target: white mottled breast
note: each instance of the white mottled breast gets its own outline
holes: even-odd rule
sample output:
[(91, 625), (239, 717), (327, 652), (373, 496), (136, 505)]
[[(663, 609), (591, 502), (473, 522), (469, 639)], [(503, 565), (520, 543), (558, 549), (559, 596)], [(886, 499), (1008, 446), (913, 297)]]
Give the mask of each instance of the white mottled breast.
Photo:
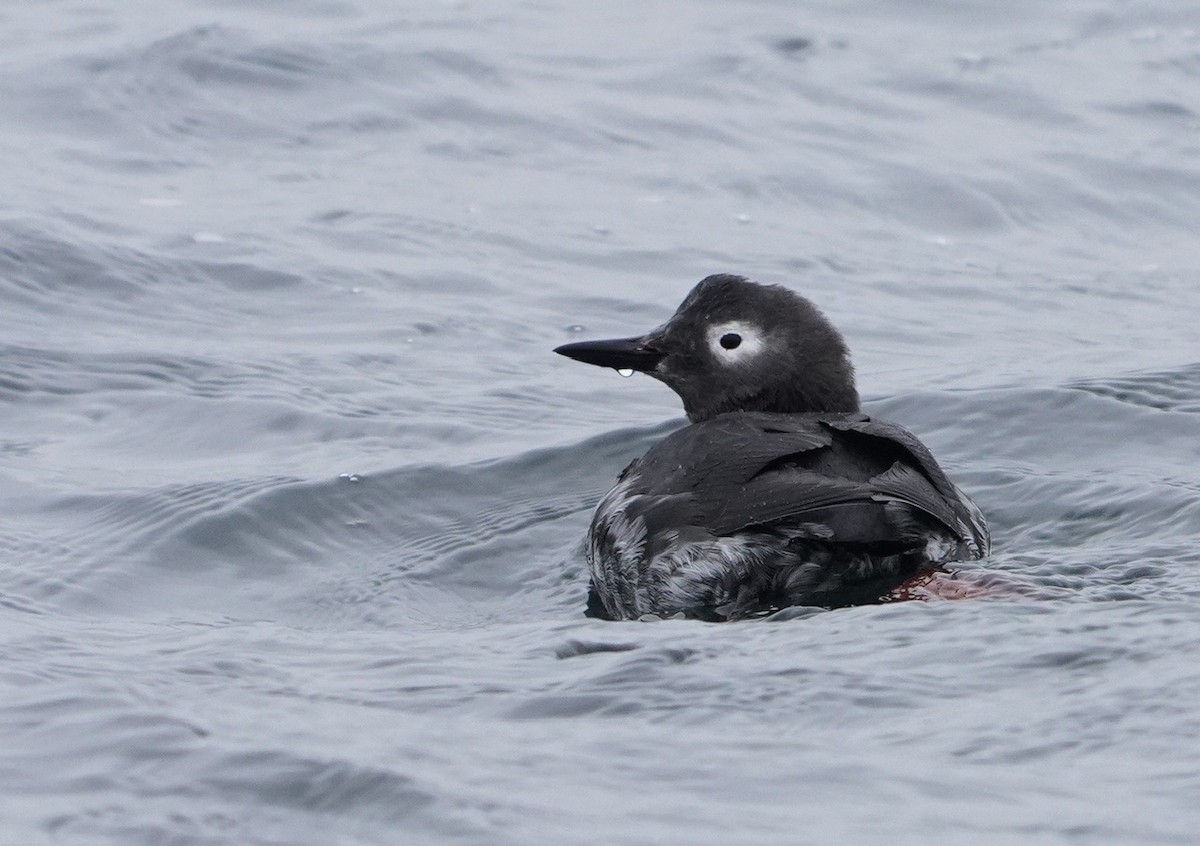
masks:
[(608, 612), (617, 618), (632, 619), (647, 614), (666, 615), (688, 609), (721, 606), (736, 600), (739, 593), (752, 588), (756, 581), (755, 573), (777, 550), (749, 536), (713, 537), (687, 542), (680, 541), (678, 532), (669, 531), (656, 543), (663, 551), (646, 560), (647, 527), (634, 508), (640, 497), (632, 491), (637, 481), (637, 474), (630, 474), (613, 488), (597, 507), (589, 537), (587, 556), (593, 584)]
[[(601, 500), (594, 514), (587, 547), (587, 558), (593, 584), (609, 612), (618, 617), (622, 616), (614, 606), (623, 607), (627, 602), (636, 606), (638, 572), (645, 552), (647, 533), (645, 522), (640, 517), (627, 513), (629, 506), (638, 498), (631, 491), (638, 476), (630, 474), (624, 478)], [(614, 602), (613, 597), (620, 597), (620, 603)]]

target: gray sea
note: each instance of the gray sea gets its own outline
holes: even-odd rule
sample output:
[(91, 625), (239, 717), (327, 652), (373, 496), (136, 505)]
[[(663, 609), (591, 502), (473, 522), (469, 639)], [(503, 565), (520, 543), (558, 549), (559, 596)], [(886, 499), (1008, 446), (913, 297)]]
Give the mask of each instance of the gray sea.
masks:
[[(666, 0), (660, 2), (291, 0), (11, 0), (0, 7), (0, 835), (3, 844), (1196, 844), (1200, 819), (1200, 11), (1194, 0), (1061, 2)], [(659, 383), (573, 363), (550, 353), (564, 341), (639, 333), (663, 321), (699, 278), (723, 271), (789, 286), (815, 301), (847, 335), (869, 411), (913, 429), (990, 517), (996, 551), (963, 575), (993, 589), (976, 599), (788, 612), (743, 624), (588, 620), (582, 542), (593, 506), (628, 461), (683, 422), (678, 399)]]

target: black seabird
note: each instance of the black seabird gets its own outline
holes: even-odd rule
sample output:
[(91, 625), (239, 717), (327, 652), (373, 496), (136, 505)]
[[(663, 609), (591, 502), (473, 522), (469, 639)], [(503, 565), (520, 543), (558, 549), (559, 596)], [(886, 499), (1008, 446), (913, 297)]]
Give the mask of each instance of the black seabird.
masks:
[(701, 280), (666, 323), (640, 337), (566, 344), (554, 351), (584, 363), (648, 373), (679, 394), (691, 424), (669, 435), (623, 471), (594, 513), (586, 549), (591, 578), (590, 613), (614, 619), (635, 619), (646, 615), (736, 619), (794, 605), (841, 606), (877, 601), (908, 578), (950, 562), (987, 556), (990, 536), (980, 509), (947, 478), (927, 448), (903, 427), (861, 413), (848, 349), (841, 335), (808, 300), (782, 287), (756, 284), (736, 275), (714, 275)]

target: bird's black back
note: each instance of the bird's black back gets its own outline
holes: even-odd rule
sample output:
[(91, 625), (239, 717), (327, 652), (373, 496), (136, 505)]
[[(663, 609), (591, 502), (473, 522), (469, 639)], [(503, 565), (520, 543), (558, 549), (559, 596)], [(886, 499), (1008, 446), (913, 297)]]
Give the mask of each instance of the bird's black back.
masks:
[(894, 553), (923, 543), (923, 530), (931, 528), (948, 533), (964, 545), (963, 557), (980, 557), (988, 548), (987, 529), (942, 471), (926, 446), (900, 426), (859, 413), (778, 414), (734, 411), (684, 428), (667, 437), (624, 472), (632, 480), (630, 515), (646, 522), (648, 560), (656, 554), (655, 541), (694, 529), (715, 536), (732, 536), (744, 531), (783, 530), (791, 536)]

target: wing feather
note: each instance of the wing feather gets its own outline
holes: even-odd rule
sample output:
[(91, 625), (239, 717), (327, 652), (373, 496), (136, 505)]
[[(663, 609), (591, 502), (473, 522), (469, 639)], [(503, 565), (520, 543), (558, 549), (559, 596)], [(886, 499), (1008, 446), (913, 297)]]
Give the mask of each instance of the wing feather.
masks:
[(903, 427), (857, 414), (784, 415), (734, 412), (681, 430), (658, 444), (633, 468), (640, 476), (637, 494), (628, 507), (645, 521), (651, 538), (658, 532), (702, 531), (713, 536), (729, 536), (748, 529), (770, 529), (791, 536), (858, 544), (898, 544), (912, 541), (913, 520), (938, 525), (962, 541), (973, 528), (968, 508), (924, 445)]

